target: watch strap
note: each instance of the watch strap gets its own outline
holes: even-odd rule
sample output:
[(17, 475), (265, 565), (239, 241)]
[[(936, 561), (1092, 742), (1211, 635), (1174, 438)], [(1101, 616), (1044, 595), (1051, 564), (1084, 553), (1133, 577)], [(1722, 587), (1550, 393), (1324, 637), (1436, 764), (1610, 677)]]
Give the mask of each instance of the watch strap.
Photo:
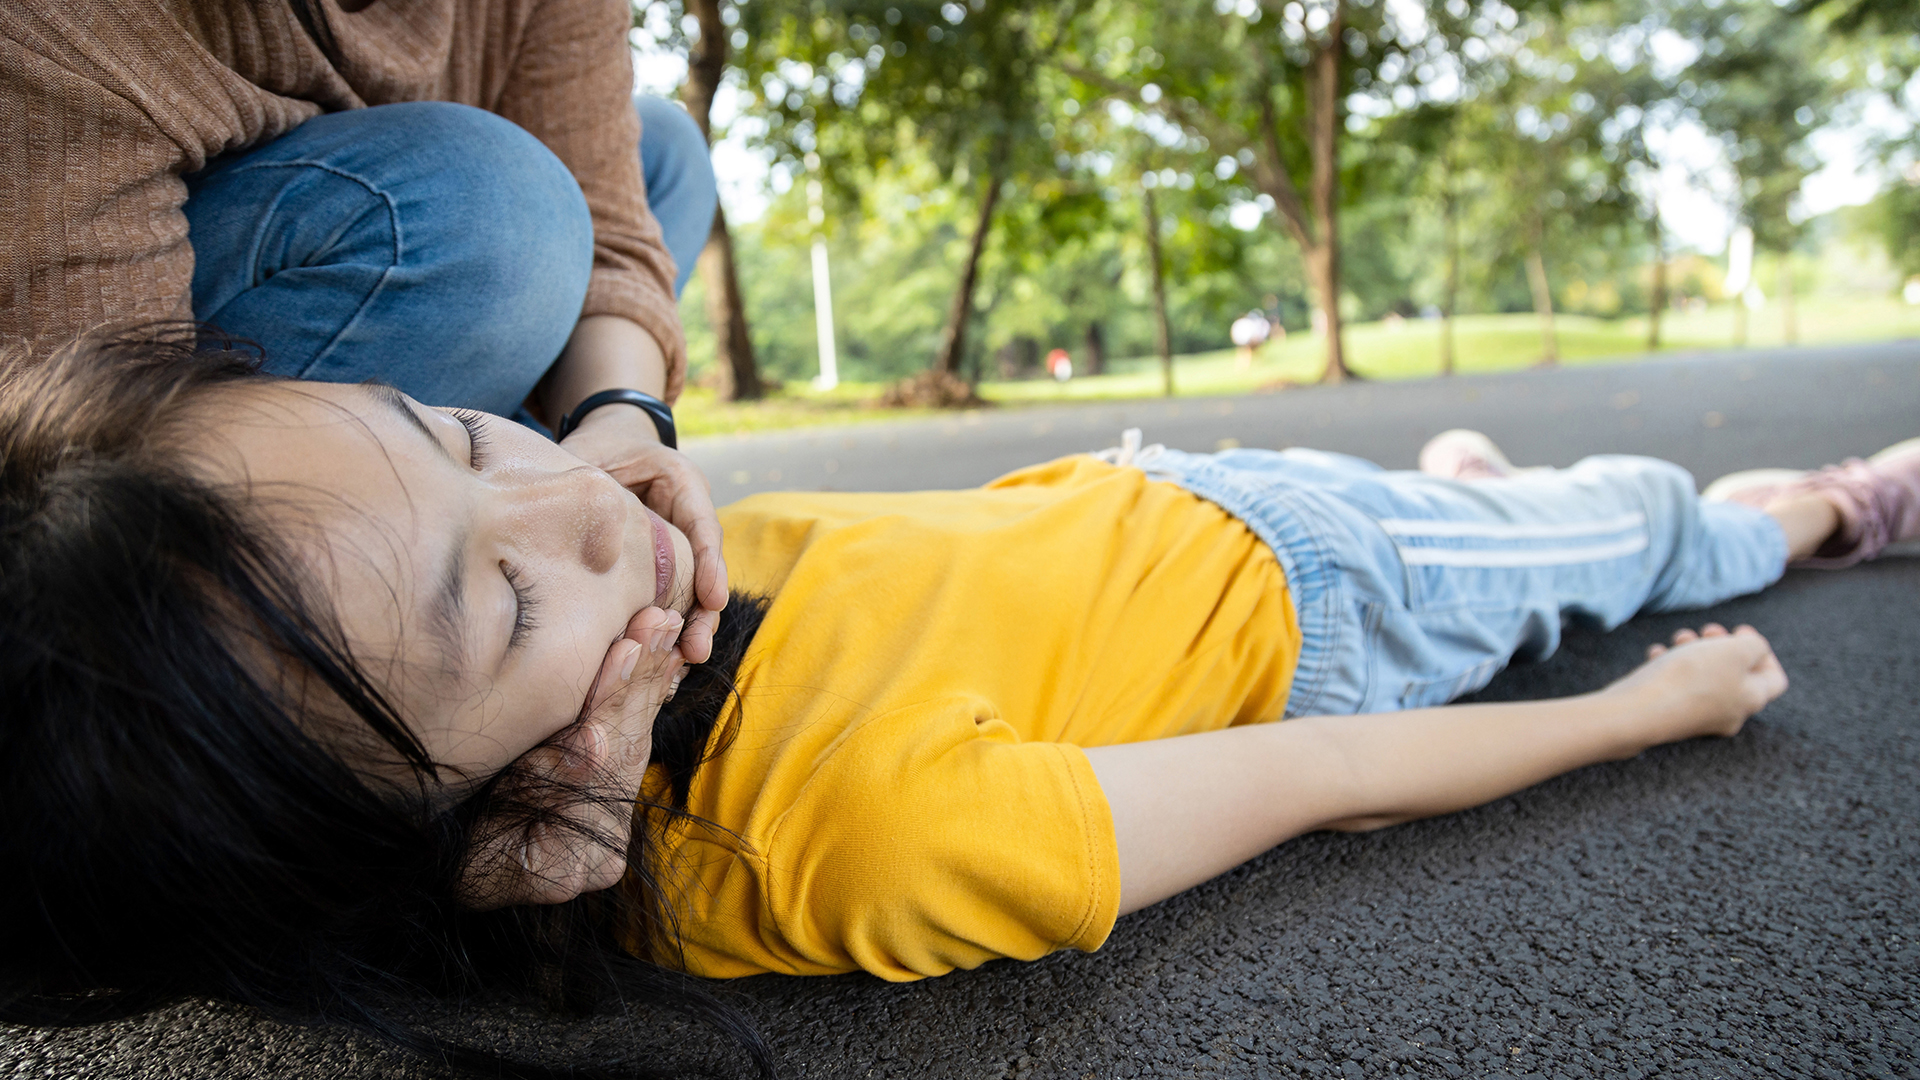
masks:
[(633, 389), (616, 388), (598, 392), (585, 398), (570, 412), (563, 416), (555, 433), (556, 441), (563, 440), (574, 431), (590, 412), (602, 406), (612, 404), (631, 404), (649, 414), (663, 445), (677, 450), (677, 433), (672, 410), (664, 401), (650, 394)]

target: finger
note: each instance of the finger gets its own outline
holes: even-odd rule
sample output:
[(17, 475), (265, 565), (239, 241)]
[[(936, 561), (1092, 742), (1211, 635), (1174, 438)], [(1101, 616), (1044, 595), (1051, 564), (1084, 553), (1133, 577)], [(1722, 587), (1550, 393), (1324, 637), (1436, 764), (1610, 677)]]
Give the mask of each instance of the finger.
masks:
[[(586, 892), (610, 887), (618, 882), (625, 865), (625, 853), (580, 831), (562, 826), (534, 827), (525, 834), (518, 860), (525, 903), (562, 903)], [(588, 828), (605, 829), (605, 822), (595, 821)]]
[(621, 711), (612, 701), (634, 683), (649, 684), (660, 681), (673, 658), (667, 655), (681, 628), (682, 621), (678, 613), (650, 606), (632, 616), (621, 637), (610, 646), (582, 712), (582, 716), (591, 716), (604, 710)]
[(678, 611), (667, 610), (663, 614), (663, 618), (658, 626), (652, 630), (646, 643), (650, 654), (659, 654), (667, 658), (660, 666), (664, 668), (671, 665), (675, 646), (684, 631), (686, 620)]
[(1672, 635), (1672, 641), (1674, 645), (1682, 645), (1698, 640), (1699, 634), (1691, 628), (1681, 628)]
[(1769, 691), (1769, 700), (1776, 698), (1785, 692), (1790, 686), (1790, 679), (1777, 658), (1770, 653), (1763, 671)]
[(710, 658), (713, 639), (720, 619), (720, 612), (702, 608), (696, 610), (688, 621), (680, 639), (680, 652), (688, 663), (704, 663)]
[(1714, 623), (1709, 623), (1701, 628), (1701, 636), (1708, 638), (1724, 637), (1728, 636), (1729, 632), (1722, 624)]
[(695, 560), (694, 584), (696, 601), (700, 607), (715, 611), (724, 610), (728, 591), (728, 575), (722, 548), (722, 531), (710, 499), (705, 492), (694, 489), (681, 490), (675, 501), (673, 521), (687, 535)]
[(610, 647), (596, 676), (582, 709), (582, 715), (590, 715), (600, 707), (611, 694), (630, 680), (645, 650), (643, 644), (624, 635)]
[(1752, 658), (1752, 669), (1757, 671), (1769, 669), (1783, 670), (1778, 657), (1767, 640), (1756, 631), (1749, 634), (1743, 634), (1736, 632), (1733, 637), (1753, 649)]
[(1656, 643), (1649, 646), (1647, 652), (1647, 656), (1649, 660), (1655, 659), (1665, 654), (1668, 650), (1667, 645)]

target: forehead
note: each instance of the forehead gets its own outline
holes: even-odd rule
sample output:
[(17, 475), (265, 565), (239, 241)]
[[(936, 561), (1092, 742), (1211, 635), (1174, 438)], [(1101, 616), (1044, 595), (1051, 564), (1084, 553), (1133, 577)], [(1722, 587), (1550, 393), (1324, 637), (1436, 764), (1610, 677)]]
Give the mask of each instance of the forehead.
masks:
[(432, 585), (428, 558), (445, 550), (449, 518), (443, 494), (430, 481), (435, 450), (375, 388), (313, 383), (276, 383), (244, 388), (222, 406), (205, 450), (219, 480), (243, 486), (246, 502), (291, 549), (329, 599), (357, 653), (445, 667), (424, 642), (407, 633), (410, 613), (421, 605), (420, 589)]
[(421, 528), (420, 497), (430, 493), (422, 482), (424, 439), (403, 429), (397, 413), (370, 388), (336, 384), (278, 383), (248, 388), (222, 411), (212, 450), (227, 479), (244, 484), (249, 501), (271, 516), (305, 518), (324, 525), (324, 535), (358, 532), (367, 527), (416, 535)]

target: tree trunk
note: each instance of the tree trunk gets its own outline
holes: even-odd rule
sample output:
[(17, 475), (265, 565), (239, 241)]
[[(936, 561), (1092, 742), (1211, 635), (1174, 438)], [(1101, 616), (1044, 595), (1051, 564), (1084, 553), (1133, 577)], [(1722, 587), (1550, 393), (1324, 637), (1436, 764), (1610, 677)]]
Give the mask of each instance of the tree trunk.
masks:
[(1441, 354), (1441, 375), (1451, 376), (1455, 369), (1454, 317), (1456, 312), (1460, 265), (1460, 245), (1458, 225), (1458, 204), (1451, 164), (1449, 159), (1444, 204), (1445, 240), (1447, 248), (1447, 268), (1443, 300), (1440, 350)]
[(1554, 325), (1553, 303), (1542, 251), (1544, 226), (1536, 212), (1533, 242), (1526, 257), (1526, 268), (1535, 309), (1540, 318), (1543, 342), (1541, 365), (1552, 365), (1558, 362), (1557, 337)]
[(686, 0), (685, 9), (697, 19), (700, 39), (689, 50), (687, 77), (681, 95), (683, 103), (707, 139), (711, 143), (710, 114), (713, 97), (724, 74), (728, 50), (727, 31), (720, 15), (720, 0)]
[(1779, 256), (1778, 287), (1783, 319), (1783, 339), (1786, 344), (1796, 344), (1798, 339), (1797, 316), (1790, 253), (1784, 252)]
[(765, 387), (757, 372), (757, 364), (745, 316), (743, 298), (739, 289), (733, 248), (723, 209), (717, 206), (708, 242), (699, 259), (698, 270), (706, 290), (706, 307), (716, 346), (716, 370), (719, 377), (718, 396), (723, 401), (757, 400), (764, 396)]
[(935, 369), (958, 377), (964, 358), (966, 327), (972, 313), (973, 297), (979, 263), (990, 228), (993, 213), (999, 197), (1002, 181), (998, 169), (989, 171), (981, 197), (979, 212), (962, 275), (952, 299), (934, 364)]
[(1340, 289), (1340, 247), (1336, 216), (1338, 198), (1339, 66), (1343, 45), (1344, 8), (1340, 0), (1335, 0), (1331, 21), (1312, 58), (1309, 76), (1309, 104), (1311, 111), (1312, 178), (1310, 196), (1319, 226), (1316, 245), (1306, 253), (1310, 277), (1317, 291), (1326, 326), (1326, 364), (1321, 381), (1336, 384), (1353, 376), (1344, 359), (1343, 330), (1339, 309)]
[(1152, 187), (1143, 189), (1146, 227), (1154, 295), (1158, 350), (1162, 366), (1164, 395), (1170, 398), (1174, 396), (1174, 375), (1164, 277), (1164, 268), (1160, 240), (1160, 225)]
[(1667, 262), (1664, 250), (1664, 241), (1658, 209), (1650, 220), (1654, 247), (1647, 347), (1648, 351), (1655, 351), (1661, 346), (1661, 322), (1664, 310), (1668, 302)]
[(1084, 336), (1084, 349), (1086, 360), (1086, 374), (1091, 375), (1105, 374), (1106, 351), (1103, 328), (1098, 320), (1088, 322)]
[[(707, 313), (716, 344), (716, 367), (721, 381), (719, 397), (727, 401), (755, 400), (763, 396), (764, 386), (759, 376), (747, 323), (730, 234), (722, 208), (716, 207), (707, 245), (699, 260), (698, 269), (707, 293)], [(690, 51), (688, 76), (682, 90), (682, 100), (705, 137), (711, 142), (710, 116), (712, 100), (726, 68), (728, 32), (720, 16), (720, 0), (688, 0), (686, 7), (697, 19), (701, 37)]]
[(1341, 337), (1343, 328), (1338, 307), (1339, 282), (1337, 252), (1326, 244), (1318, 244), (1304, 253), (1308, 281), (1317, 303), (1318, 325), (1314, 328), (1325, 333), (1327, 360), (1320, 380), (1326, 383), (1339, 383), (1354, 377), (1345, 364)]

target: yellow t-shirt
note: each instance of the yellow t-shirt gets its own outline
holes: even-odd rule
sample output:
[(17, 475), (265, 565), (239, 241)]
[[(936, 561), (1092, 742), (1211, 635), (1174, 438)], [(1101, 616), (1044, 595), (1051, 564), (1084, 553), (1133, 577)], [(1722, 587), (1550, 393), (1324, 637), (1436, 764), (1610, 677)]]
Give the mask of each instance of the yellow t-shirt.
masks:
[(1111, 814), (1081, 747), (1150, 739), (1281, 717), (1298, 652), (1298, 624), (1275, 556), (1235, 518), (1177, 487), (1082, 455), (1019, 471), (978, 490), (896, 494), (784, 493), (750, 497), (720, 512), (733, 583), (775, 597), (737, 676), (741, 700), (715, 726), (732, 740), (694, 775), (689, 811), (730, 831), (678, 826), (662, 851), (690, 971), (711, 976), (863, 970), (894, 981), (936, 975), (1001, 957), (1033, 959), (1060, 948), (1097, 949), (1117, 918), (1119, 874)]

